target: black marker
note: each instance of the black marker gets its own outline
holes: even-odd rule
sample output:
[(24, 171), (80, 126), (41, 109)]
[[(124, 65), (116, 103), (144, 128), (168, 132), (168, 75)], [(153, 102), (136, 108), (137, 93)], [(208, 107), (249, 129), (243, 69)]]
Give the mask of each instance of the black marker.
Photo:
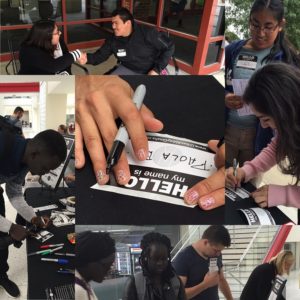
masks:
[[(107, 161), (106, 174), (109, 174), (110, 171), (113, 166), (117, 163), (124, 148), (129, 139), (129, 137), (128, 133), (124, 124), (122, 123), (114, 140), (113, 145), (111, 149), (107, 158)], [(139, 111), (141, 107), (146, 93), (146, 87), (143, 85), (139, 85), (134, 92), (133, 101)]]

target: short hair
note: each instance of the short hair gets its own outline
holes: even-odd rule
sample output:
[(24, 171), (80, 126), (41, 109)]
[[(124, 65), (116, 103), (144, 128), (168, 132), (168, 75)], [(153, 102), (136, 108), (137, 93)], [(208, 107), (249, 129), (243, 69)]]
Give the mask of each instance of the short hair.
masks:
[(172, 248), (170, 239), (165, 235), (161, 234), (157, 232), (151, 232), (144, 235), (141, 241), (140, 246), (142, 250), (142, 252), (139, 261), (141, 265), (143, 273), (144, 276), (149, 277), (150, 275), (147, 264), (147, 260), (149, 259), (150, 255), (151, 245), (160, 244), (166, 246), (168, 253), (168, 259), (169, 257), (168, 265), (166, 269), (163, 274), (163, 278), (166, 282), (170, 280), (170, 278), (174, 277), (174, 273), (173, 268), (171, 264), (171, 252)]
[(21, 112), (24, 113), (24, 109), (21, 107), (19, 106), (14, 109), (14, 114)]
[[(283, 273), (283, 266), (286, 261), (287, 260), (289, 259), (294, 260), (294, 256), (292, 252), (288, 250), (284, 250), (280, 252), (276, 255), (277, 256), (271, 258), (269, 262), (269, 263), (273, 263), (275, 265), (277, 273), (280, 275), (284, 274)], [(288, 271), (289, 273), (289, 270)]]
[(99, 261), (102, 259), (106, 258), (116, 252), (115, 242), (110, 236), (108, 232), (84, 231), (76, 234), (76, 257), (75, 266), (78, 267), (84, 266), (89, 263)]
[(44, 152), (51, 156), (57, 156), (62, 163), (65, 159), (67, 154), (67, 150), (66, 143), (63, 136), (61, 134), (54, 130), (46, 130), (37, 134), (31, 141), (33, 143), (38, 145), (42, 148)]
[(40, 20), (36, 22), (33, 25), (24, 41), (23, 40), (22, 45), (25, 45), (37, 47), (42, 49), (48, 52), (53, 55), (54, 51), (56, 47), (55, 45), (52, 45), (52, 40), (53, 32), (54, 30), (56, 25), (54, 21), (50, 20)]
[(62, 124), (58, 126), (60, 130), (61, 129), (66, 135), (67, 131), (67, 126), (63, 124)]
[(112, 17), (114, 17), (118, 15), (119, 15), (122, 20), (124, 23), (129, 20), (130, 20), (132, 25), (134, 25), (134, 18), (132, 14), (131, 14), (129, 10), (123, 7), (115, 9), (112, 13)]
[(226, 247), (229, 247), (231, 244), (231, 240), (230, 235), (228, 231), (224, 226), (220, 225), (211, 225), (203, 232), (202, 239), (206, 239), (211, 243), (216, 244), (220, 244)]

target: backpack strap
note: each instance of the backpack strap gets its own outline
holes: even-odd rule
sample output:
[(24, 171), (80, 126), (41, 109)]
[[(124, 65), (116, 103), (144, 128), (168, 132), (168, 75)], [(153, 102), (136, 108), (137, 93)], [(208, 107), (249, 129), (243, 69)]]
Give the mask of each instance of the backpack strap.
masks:
[(143, 300), (146, 290), (146, 280), (142, 272), (138, 272), (134, 274), (134, 277), (135, 283), (138, 299), (139, 300)]
[(180, 280), (176, 274), (175, 276), (171, 278), (171, 282), (170, 282), (176, 296), (177, 296), (178, 298), (180, 289), (181, 283), (180, 285)]
[(92, 292), (90, 288), (86, 283), (86, 282), (79, 278), (75, 276), (75, 284), (77, 284), (83, 288), (85, 291), (86, 289), (86, 291), (88, 295), (88, 299), (91, 300), (91, 296)]

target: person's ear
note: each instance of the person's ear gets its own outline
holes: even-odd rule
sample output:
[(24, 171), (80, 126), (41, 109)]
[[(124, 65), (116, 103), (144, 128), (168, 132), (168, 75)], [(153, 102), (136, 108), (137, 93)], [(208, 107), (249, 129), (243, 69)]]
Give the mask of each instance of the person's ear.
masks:
[(284, 17), (279, 23), (278, 27), (279, 25), (279, 31), (282, 31), (286, 24), (286, 20)]

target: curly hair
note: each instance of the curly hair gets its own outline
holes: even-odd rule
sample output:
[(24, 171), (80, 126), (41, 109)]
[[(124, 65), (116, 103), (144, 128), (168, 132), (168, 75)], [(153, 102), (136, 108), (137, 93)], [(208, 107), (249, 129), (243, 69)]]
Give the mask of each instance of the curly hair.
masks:
[[(272, 48), (269, 55), (264, 59), (267, 62), (273, 61), (275, 56), (277, 55), (280, 50), (283, 54), (283, 62), (290, 64), (296, 65), (296, 66), (300, 67), (300, 58), (299, 54), (295, 48), (287, 38), (284, 30), (281, 30), (278, 34), (275, 40)], [(266, 9), (270, 11), (277, 22), (281, 22), (284, 18), (284, 6), (282, 0), (255, 0), (252, 5), (250, 13), (250, 20), (252, 15), (253, 14)]]
[(276, 154), (276, 161), (283, 173), (294, 176), (296, 179), (295, 185), (299, 184), (300, 178), (300, 90), (300, 69), (283, 63), (273, 63), (265, 66), (254, 73), (249, 82), (242, 99), (248, 104), (252, 104), (257, 111), (273, 118), (274, 120), (278, 135)]
[(151, 246), (154, 245), (162, 245), (166, 246), (168, 253), (168, 265), (164, 271), (162, 275), (164, 281), (169, 282), (171, 278), (175, 276), (175, 274), (173, 268), (171, 264), (171, 257), (170, 255), (172, 248), (170, 240), (166, 235), (161, 234), (157, 232), (151, 232), (144, 235), (141, 241), (140, 248), (141, 246), (142, 252), (139, 261), (142, 268), (143, 274), (144, 276), (149, 278), (150, 277), (150, 273), (148, 267), (148, 262), (147, 262), (150, 257)]

